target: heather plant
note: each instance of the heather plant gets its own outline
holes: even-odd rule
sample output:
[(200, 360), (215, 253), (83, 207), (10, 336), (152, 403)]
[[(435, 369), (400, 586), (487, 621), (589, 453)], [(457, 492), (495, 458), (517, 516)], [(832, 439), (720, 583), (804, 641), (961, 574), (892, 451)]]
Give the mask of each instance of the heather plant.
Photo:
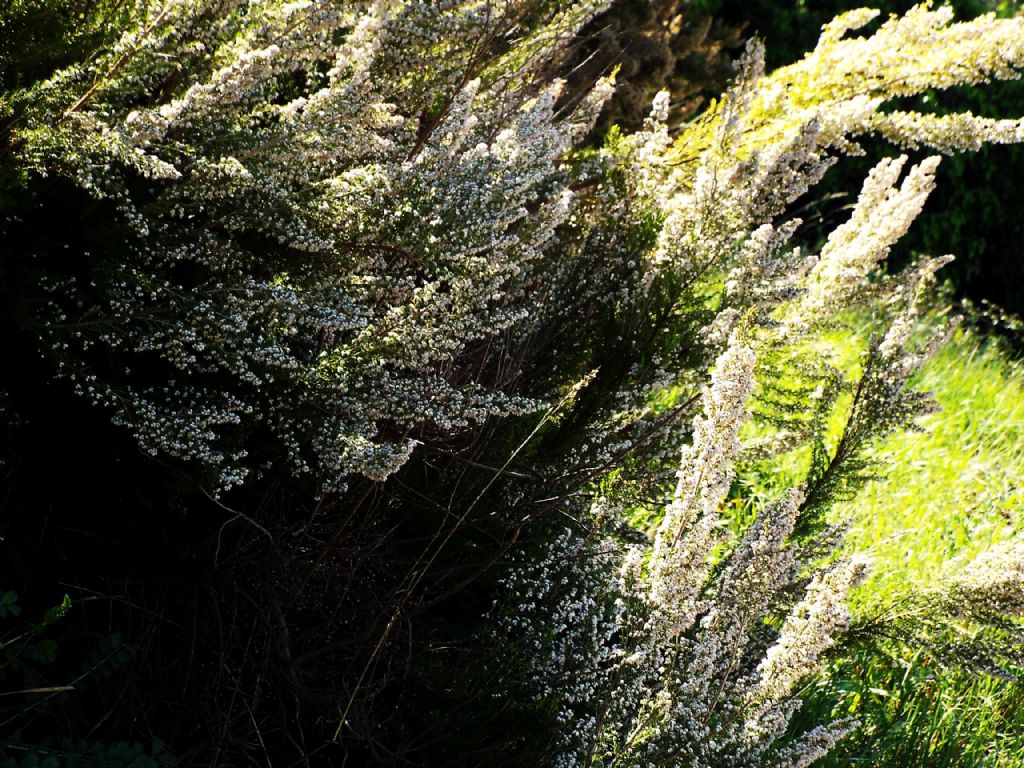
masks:
[[(890, 258), (893, 265), (905, 265), (915, 254), (951, 251), (958, 259), (943, 271), (943, 280), (953, 282), (957, 296), (990, 301), (1016, 314), (1022, 310), (1018, 295), (1011, 286), (1017, 284), (1017, 243), (1021, 240), (1020, 217), (1013, 181), (1020, 173), (1022, 156), (1020, 146), (986, 146), (977, 152), (949, 157), (939, 170), (939, 186), (912, 230), (897, 246)], [(698, 3), (700, 10), (732, 24), (745, 24), (745, 33), (765, 39), (769, 69), (801, 60), (805, 51), (814, 45), (820, 26), (838, 14), (858, 7), (862, 4), (840, 0), (810, 4), (801, 3), (714, 0)], [(868, 141), (866, 158), (846, 161), (832, 171), (814, 195), (804, 203), (804, 223), (799, 237), (813, 245), (844, 217), (843, 210), (874, 157), (886, 151), (884, 143)], [(992, 117), (1021, 113), (1023, 91), (1019, 80), (992, 84), (984, 88), (956, 87), (922, 94), (913, 100), (915, 110), (941, 115), (947, 112), (965, 112)], [(991, 11), (1003, 17), (1021, 13), (1021, 4), (1014, 0), (953, 0), (941, 4), (952, 6), (958, 18), (969, 18)], [(916, 4), (910, 0), (871, 4), (881, 10), (881, 17), (904, 13)]]
[[(191, 647), (217, 675), (189, 674), (184, 685), (204, 706), (181, 738), (211, 751), (216, 763), (275, 754), (454, 764), (467, 752), (554, 765), (811, 765), (857, 724), (843, 719), (791, 732), (801, 683), (819, 671), (850, 619), (843, 602), (866, 564), (835, 556), (841, 535), (825, 514), (869, 477), (871, 441), (914, 423), (929, 401), (907, 385), (950, 328), (917, 322), (942, 256), (887, 277), (881, 265), (932, 189), (937, 158), (884, 160), (868, 176), (852, 214), (817, 253), (791, 247), (787, 210), (867, 133), (906, 147), (948, 151), (1022, 139), (1020, 122), (893, 109), (892, 101), (936, 88), (1015, 77), (1024, 63), (1024, 24), (990, 17), (954, 24), (947, 11), (921, 6), (860, 38), (850, 34), (874, 18), (866, 10), (837, 18), (805, 61), (765, 75), (761, 45), (750, 43), (729, 92), (674, 137), (667, 126), (671, 96), (660, 92), (641, 131), (612, 131), (599, 149), (583, 143), (615, 85), (604, 77), (582, 98), (561, 100), (567, 41), (605, 8), (601, 2), (162, 2), (75, 5), (70, 38), (88, 53), (69, 63), (63, 53), (5, 76), (2, 135), (6, 317), (20, 353), (147, 455), (179, 476), (176, 497), (204, 498), (210, 514), (229, 515), (194, 546), (217, 588), (182, 604), (212, 603), (209, 626), (192, 618)], [(745, 452), (779, 452), (811, 445), (805, 476), (732, 534), (722, 514)], [(853, 383), (844, 381), (816, 343), (844, 308), (870, 307), (886, 321)], [(929, 609), (946, 612), (969, 596), (978, 609), (964, 618), (992, 627), (1020, 608), (1018, 571), (992, 582), (980, 564)], [(35, 394), (11, 375), (3, 380), (11, 429), (25, 431), (17, 410)], [(533, 712), (537, 733), (502, 729), (507, 713)], [(752, 411), (768, 427), (755, 445), (743, 437)], [(460, 593), (476, 608), (452, 618), (449, 598)], [(70, 218), (50, 231), (45, 223), (57, 207)], [(836, 417), (844, 423), (834, 444), (823, 425)]]

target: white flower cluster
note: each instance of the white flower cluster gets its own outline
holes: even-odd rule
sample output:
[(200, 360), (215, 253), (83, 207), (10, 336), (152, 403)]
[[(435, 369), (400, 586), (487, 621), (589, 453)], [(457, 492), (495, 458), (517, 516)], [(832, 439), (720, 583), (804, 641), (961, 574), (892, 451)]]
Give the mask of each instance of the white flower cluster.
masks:
[[(646, 185), (663, 202), (666, 220), (655, 259), (692, 274), (733, 268), (729, 289), (736, 308), (765, 303), (772, 307), (806, 287), (804, 298), (793, 304), (782, 322), (799, 333), (817, 317), (830, 316), (857, 299), (892, 246), (920, 211), (933, 185), (937, 158), (927, 158), (910, 169), (901, 183), (906, 158), (884, 160), (869, 174), (851, 219), (833, 233), (817, 260), (782, 251), (786, 236), (799, 222), (776, 223), (775, 217), (823, 176), (838, 152), (860, 153), (855, 138), (872, 132), (908, 149), (926, 147), (944, 151), (974, 149), (991, 142), (1016, 142), (1024, 138), (1020, 119), (994, 120), (960, 112), (940, 117), (892, 107), (900, 99), (951, 86), (1017, 77), (1024, 63), (1024, 18), (1001, 20), (991, 15), (953, 24), (950, 9), (920, 5), (902, 17), (892, 17), (867, 37), (848, 37), (878, 15), (873, 11), (850, 12), (826, 26), (816, 49), (799, 62), (765, 75), (760, 45), (752, 42), (740, 63), (737, 83), (718, 104), (682, 132), (669, 152), (650, 151), (653, 158)], [(750, 238), (746, 250), (735, 247)]]
[(1024, 616), (1024, 542), (1012, 539), (986, 551), (956, 575), (955, 582), (960, 597), (964, 598), (974, 606), (993, 616), (1006, 615), (1017, 617)]
[[(527, 560), (515, 562), (504, 585), (507, 605), (499, 605), (498, 631), (512, 644), (527, 642), (529, 687), (524, 693), (532, 707), (551, 701), (557, 702), (558, 736), (553, 765), (564, 768), (580, 765), (579, 755), (587, 751), (601, 720), (609, 715), (593, 709), (610, 688), (623, 652), (620, 635), (624, 616), (624, 604), (607, 598), (625, 593), (618, 578), (611, 579), (620, 549), (609, 542), (599, 542), (597, 547), (580, 540), (572, 529), (565, 529), (548, 543), (543, 552)], [(604, 499), (596, 501), (593, 514), (606, 515), (610, 512)]]
[(1018, 77), (1024, 58), (1024, 19), (996, 19), (993, 13), (973, 20), (954, 23), (950, 7), (933, 8), (923, 3), (902, 16), (889, 18), (869, 37), (847, 37), (848, 33), (866, 26), (879, 12), (864, 9), (845, 13), (824, 27), (818, 46), (804, 60), (783, 68), (763, 79), (751, 107), (757, 114), (758, 129), (765, 134), (777, 134), (814, 116), (821, 124), (821, 145), (849, 149), (848, 138), (875, 131), (902, 146), (926, 146), (941, 150), (976, 148), (986, 142), (1020, 141), (1020, 120), (987, 120), (964, 114), (938, 118), (903, 110), (880, 110), (888, 101), (963, 84), (976, 84)]
[[(270, 432), (291, 465), (331, 487), (355, 472), (381, 481), (401, 466), (419, 440), (538, 408), (538, 401), (501, 391), (517, 374), (502, 362), (503, 344), (485, 345), (529, 317), (535, 266), (576, 204), (562, 165), (574, 142), (585, 133), (610, 89), (602, 82), (572, 115), (554, 114), (560, 87), (535, 81), (565, 35), (570, 35), (602, 6), (581, 1), (524, 29), (515, 4), (387, 2), (358, 3), (268, 2), (240, 11), (237, 3), (136, 3), (132, 29), (86, 70), (61, 72), (41, 87), (26, 119), (24, 159), (37, 172), (68, 175), (94, 196), (112, 199), (124, 217), (126, 245), (123, 254), (95, 254), (121, 263), (118, 270), (95, 275), (90, 291), (73, 282), (55, 295), (47, 334), (67, 375), (82, 379), (94, 401), (115, 408), (115, 420), (134, 432), (144, 450), (201, 462), (219, 474), (222, 488), (243, 480), (246, 435)], [(104, 347), (117, 372), (84, 372), (76, 357), (92, 344)], [(473, 41), (483, 39), (503, 52), (482, 58)], [(183, 89), (152, 97), (151, 87), (180, 81)], [(468, 376), (462, 361), (475, 355), (476, 376)], [(141, 370), (164, 381), (137, 379)], [(152, 184), (140, 194), (139, 176)], [(515, 28), (518, 42), (504, 39)]]
[[(730, 542), (722, 529), (719, 508), (729, 488), (752, 381), (754, 354), (735, 335), (718, 361), (702, 400), (704, 415), (697, 419), (692, 445), (684, 449), (677, 488), (665, 510), (654, 542), (647, 550), (605, 534), (575, 540), (569, 528), (545, 554), (530, 564), (515, 563), (506, 586), (509, 596), (499, 615), (505, 642), (529, 647), (531, 689), (539, 707), (556, 701), (562, 727), (557, 766), (627, 766), (662, 761), (681, 766), (772, 764), (780, 766), (806, 766), (827, 752), (854, 724), (845, 720), (816, 728), (781, 749), (775, 749), (800, 701), (794, 695), (800, 682), (821, 669), (822, 656), (849, 621), (844, 600), (865, 569), (862, 562), (842, 561), (813, 573), (797, 600), (807, 557), (790, 541), (804, 497), (794, 489), (765, 509), (738, 542)], [(590, 510), (596, 525), (619, 521), (624, 511), (602, 499)], [(764, 623), (767, 616), (782, 609), (789, 612), (780, 629), (773, 631)]]
[(683, 449), (678, 482), (672, 502), (667, 506), (655, 541), (650, 565), (651, 599), (658, 607), (658, 615), (668, 634), (675, 635), (687, 630), (698, 614), (698, 602), (709, 568), (709, 557), (716, 542), (719, 525), (718, 510), (734, 478), (733, 462), (740, 446), (739, 431), (746, 417), (746, 401), (753, 388), (754, 353), (734, 336), (725, 352), (718, 359), (710, 383), (703, 396), (704, 416), (696, 418), (692, 445)]
[(869, 173), (849, 220), (834, 230), (823, 247), (818, 261), (808, 276), (808, 291), (797, 312), (805, 316), (813, 317), (849, 303), (852, 294), (863, 289), (871, 272), (879, 267), (896, 241), (904, 235), (920, 212), (935, 183), (934, 176), (939, 161), (937, 157), (928, 158), (912, 168), (897, 189), (896, 185), (907, 160), (906, 155), (893, 159), (884, 159)]
[(866, 562), (849, 559), (814, 575), (803, 598), (793, 609), (782, 626), (777, 641), (766, 652), (754, 674), (755, 682), (749, 695), (752, 703), (746, 724), (747, 731), (763, 738), (762, 730), (767, 729), (775, 739), (786, 729), (792, 706), (791, 694), (797, 683), (820, 666), (821, 654), (833, 644), (836, 634), (845, 628), (850, 618), (844, 601), (851, 587), (861, 580), (866, 570)]

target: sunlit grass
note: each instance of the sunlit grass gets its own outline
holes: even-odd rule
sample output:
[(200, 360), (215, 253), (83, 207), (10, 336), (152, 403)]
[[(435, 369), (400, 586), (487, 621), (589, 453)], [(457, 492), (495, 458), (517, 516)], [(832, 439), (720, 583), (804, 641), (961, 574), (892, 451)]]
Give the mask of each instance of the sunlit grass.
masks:
[[(871, 555), (873, 573), (854, 595), (854, 611), (865, 615), (897, 600), (910, 589), (936, 587), (951, 570), (996, 542), (1018, 534), (1024, 524), (1024, 371), (990, 343), (962, 331), (923, 369), (916, 386), (932, 392), (941, 410), (919, 420), (925, 431), (893, 435), (874, 448), (885, 474), (835, 511), (851, 523), (846, 549)], [(895, 646), (860, 651), (835, 665), (832, 679), (809, 692), (809, 721), (829, 711), (836, 716), (852, 714), (864, 721), (861, 733), (826, 760), (825, 765), (893, 766), (986, 766), (1005, 768), (1024, 766), (1024, 686), (943, 668), (923, 650)], [(854, 332), (832, 338), (842, 356), (863, 346), (864, 336)], [(793, 467), (779, 467), (788, 475)]]
[(942, 410), (920, 420), (925, 432), (895, 435), (876, 448), (886, 477), (865, 487), (856, 500), (838, 510), (853, 521), (847, 544), (852, 550), (869, 551), (879, 563), (861, 596), (882, 594), (908, 584), (933, 585), (954, 557), (967, 557), (1011, 535), (1021, 522), (1024, 503), (1024, 379), (1020, 365), (1012, 363), (994, 347), (961, 332), (927, 365), (916, 385), (932, 393)]

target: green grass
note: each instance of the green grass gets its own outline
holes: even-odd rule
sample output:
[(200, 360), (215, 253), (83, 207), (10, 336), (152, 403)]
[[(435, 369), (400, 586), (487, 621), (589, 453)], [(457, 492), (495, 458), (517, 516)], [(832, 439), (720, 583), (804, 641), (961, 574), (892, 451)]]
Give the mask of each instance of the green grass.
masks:
[[(962, 331), (932, 359), (915, 382), (918, 388), (931, 391), (942, 410), (920, 419), (925, 432), (895, 434), (874, 447), (886, 477), (869, 483), (853, 501), (842, 504), (836, 514), (851, 521), (847, 550), (870, 555), (874, 571), (853, 597), (854, 611), (865, 615), (895, 602), (910, 589), (936, 587), (956, 566), (997, 542), (1020, 533), (1024, 523), (1024, 369), (991, 344)], [(807, 723), (826, 715), (856, 715), (862, 722), (861, 734), (850, 738), (824, 764), (834, 766), (987, 766), (1007, 768), (1024, 766), (1024, 686), (943, 668), (923, 651), (894, 645), (860, 650), (835, 664), (831, 679), (818, 684), (805, 696)], [(854, 359), (865, 337), (855, 332), (831, 338), (840, 359)], [(790, 457), (777, 466), (782, 475), (791, 476), (800, 457)]]
[(855, 500), (838, 511), (853, 521), (847, 544), (856, 551), (869, 552), (879, 565), (861, 593), (883, 595), (908, 585), (933, 586), (954, 557), (968, 557), (1015, 533), (1024, 518), (1024, 378), (1021, 365), (1010, 362), (997, 348), (961, 332), (930, 361), (917, 382), (917, 387), (932, 392), (942, 410), (920, 420), (926, 432), (895, 435), (876, 448), (886, 475), (883, 480), (870, 483)]

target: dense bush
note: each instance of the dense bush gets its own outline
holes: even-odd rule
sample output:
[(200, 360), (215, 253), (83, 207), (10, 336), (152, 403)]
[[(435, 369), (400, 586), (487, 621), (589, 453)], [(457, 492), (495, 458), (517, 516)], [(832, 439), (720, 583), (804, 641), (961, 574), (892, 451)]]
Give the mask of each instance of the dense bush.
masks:
[[(17, 668), (2, 703), (6, 750), (32, 760), (61, 756), (61, 745), (167, 743), (184, 763), (596, 765), (809, 765), (857, 725), (848, 719), (791, 729), (801, 683), (818, 670), (850, 620), (843, 599), (866, 566), (834, 555), (842, 534), (825, 515), (872, 476), (871, 441), (912, 424), (930, 405), (907, 382), (949, 329), (918, 322), (941, 258), (922, 260), (893, 278), (879, 268), (931, 193), (937, 159), (887, 158), (870, 171), (851, 216), (814, 253), (787, 245), (798, 224), (783, 213), (865, 136), (944, 151), (1022, 139), (1019, 123), (956, 113), (942, 118), (892, 106), (934, 88), (1016, 77), (1024, 61), (1024, 23), (988, 18), (954, 25), (948, 12), (922, 6), (860, 38), (851, 35), (874, 17), (859, 11), (832, 21), (807, 59), (765, 76), (760, 45), (749, 45), (730, 91), (672, 139), (664, 92), (638, 132), (611, 131), (599, 149), (585, 142), (613, 86), (607, 78), (570, 100), (553, 73), (575, 68), (574, 36), (604, 8), (601, 2), (109, 2), (29, 2), (5, 8), (6, 50), (0, 143), (4, 455), (3, 572), (25, 604), (52, 605), (73, 589), (53, 657)], [(948, 655), (989, 671), (1020, 661), (1021, 574), (995, 552), (927, 606), (978, 629)], [(721, 513), (743, 458), (801, 446), (808, 448), (802, 479), (730, 532)], [(852, 380), (836, 369), (819, 342), (845, 308), (859, 305), (885, 321)], [(89, 647), (109, 649), (123, 664), (108, 671), (103, 651), (72, 672)], [(740, 434), (752, 411), (763, 426), (755, 443)], [(124, 747), (146, 761), (159, 750)], [(74, 684), (37, 685), (43, 675)]]

